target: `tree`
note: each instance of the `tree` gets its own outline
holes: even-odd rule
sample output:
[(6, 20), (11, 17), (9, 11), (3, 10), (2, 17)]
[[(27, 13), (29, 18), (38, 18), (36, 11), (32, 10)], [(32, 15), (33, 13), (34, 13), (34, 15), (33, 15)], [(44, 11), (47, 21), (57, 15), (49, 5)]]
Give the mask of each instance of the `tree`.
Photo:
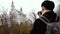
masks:
[(7, 12), (8, 11), (3, 9), (1, 16), (1, 20), (2, 24), (3, 25), (8, 27), (7, 18), (7, 14), (8, 16)]
[(33, 23), (35, 21), (36, 17), (36, 13), (34, 12), (32, 12), (28, 15), (30, 16), (30, 19)]

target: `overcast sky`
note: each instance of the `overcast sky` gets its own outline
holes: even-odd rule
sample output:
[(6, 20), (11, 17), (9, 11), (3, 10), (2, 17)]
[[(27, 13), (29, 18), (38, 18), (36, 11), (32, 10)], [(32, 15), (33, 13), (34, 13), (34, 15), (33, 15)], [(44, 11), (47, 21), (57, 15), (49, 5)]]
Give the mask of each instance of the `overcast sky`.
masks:
[(43, 0), (39, 1), (41, 0), (0, 0), (0, 12), (2, 9), (6, 9), (10, 10), (11, 9), (11, 5), (12, 1), (13, 1), (16, 9), (19, 10), (20, 10), (21, 6), (22, 8), (24, 13), (28, 13), (32, 11), (33, 10), (35, 10), (35, 12), (41, 9), (41, 7), (40, 6)]
[[(20, 10), (21, 6), (22, 8), (24, 13), (27, 14), (33, 11), (32, 10), (36, 11), (34, 12), (36, 13), (41, 10), (41, 4), (44, 0), (0, 0), (0, 11), (2, 11), (2, 9), (8, 9), (9, 12), (11, 8), (11, 5), (12, 1), (13, 1), (16, 9), (19, 10)], [(55, 0), (52, 0), (55, 2), (56, 6), (59, 4), (59, 1)]]

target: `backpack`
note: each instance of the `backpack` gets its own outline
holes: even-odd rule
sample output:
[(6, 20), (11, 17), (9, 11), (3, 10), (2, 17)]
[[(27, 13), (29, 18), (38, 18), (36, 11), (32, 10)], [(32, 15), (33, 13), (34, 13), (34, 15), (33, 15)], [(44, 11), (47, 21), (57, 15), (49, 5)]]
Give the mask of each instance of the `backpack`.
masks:
[[(59, 16), (56, 17), (56, 21), (51, 23), (49, 21), (46, 17), (42, 16), (40, 18), (44, 23), (47, 24), (47, 31), (46, 31), (46, 34), (60, 34), (60, 17)], [(43, 19), (43, 18), (45, 18)], [(46, 19), (44, 20), (44, 19)], [(42, 17), (42, 18), (41, 18)], [(46, 21), (45, 21), (46, 20)]]

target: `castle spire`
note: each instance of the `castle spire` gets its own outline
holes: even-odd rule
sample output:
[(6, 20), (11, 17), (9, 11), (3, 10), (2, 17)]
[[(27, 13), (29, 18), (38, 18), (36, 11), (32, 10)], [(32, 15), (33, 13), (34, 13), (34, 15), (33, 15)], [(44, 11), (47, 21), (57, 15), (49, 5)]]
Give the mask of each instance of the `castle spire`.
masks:
[(21, 6), (20, 11), (22, 11), (22, 7)]
[(23, 14), (23, 11), (21, 6), (20, 11), (20, 13)]
[(14, 3), (12, 0), (11, 8), (14, 9), (15, 8)]

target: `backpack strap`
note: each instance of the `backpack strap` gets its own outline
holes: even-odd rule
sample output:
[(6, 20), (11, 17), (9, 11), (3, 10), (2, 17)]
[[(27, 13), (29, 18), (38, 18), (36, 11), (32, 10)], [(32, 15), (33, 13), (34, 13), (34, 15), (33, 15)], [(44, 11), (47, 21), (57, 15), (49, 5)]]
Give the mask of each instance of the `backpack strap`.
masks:
[(59, 22), (60, 18), (57, 14), (55, 21), (58, 22)]
[(57, 15), (55, 21), (57, 21), (58, 17)]
[(45, 21), (50, 22), (46, 17), (42, 16), (40, 17), (43, 18)]
[(52, 25), (48, 23), (50, 22), (46, 17), (42, 16), (39, 18), (39, 19), (43, 21), (45, 24), (50, 25)]
[[(52, 24), (48, 22), (50, 22), (46, 17), (42, 16), (40, 18), (45, 24), (50, 25)], [(58, 15), (55, 20), (57, 22), (59, 22), (60, 19)]]

